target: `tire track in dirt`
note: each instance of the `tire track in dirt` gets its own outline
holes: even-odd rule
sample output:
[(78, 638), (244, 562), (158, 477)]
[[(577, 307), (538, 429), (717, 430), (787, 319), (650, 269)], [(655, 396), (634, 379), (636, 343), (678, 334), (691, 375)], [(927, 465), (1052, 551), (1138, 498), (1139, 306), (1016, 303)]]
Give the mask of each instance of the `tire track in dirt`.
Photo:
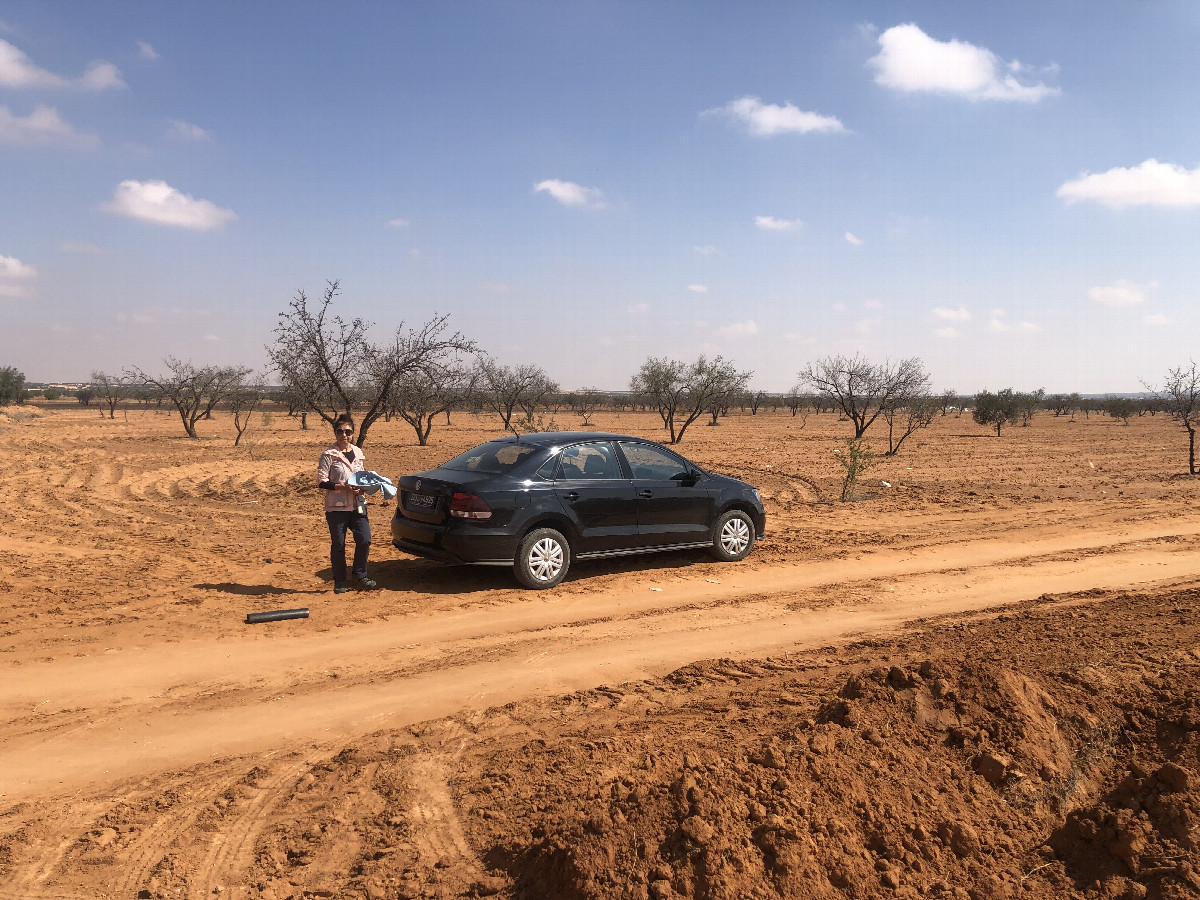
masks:
[(0, 900), (82, 900), (77, 892), (60, 893), (46, 888), (46, 884), (60, 865), (68, 852), (77, 842), (78, 836), (72, 833), (57, 842), (40, 842), (32, 847), (32, 856), (24, 861), (12, 878), (9, 886), (0, 886)]
[(484, 874), (483, 864), (468, 842), (449, 789), (449, 777), (459, 754), (448, 755), (435, 753), (425, 753), (412, 760), (410, 772), (412, 786), (417, 795), (409, 812), (418, 858), (422, 864), (430, 869), (439, 868), (450, 869), (469, 882), (480, 880)]
[[(168, 808), (150, 825), (141, 831), (130, 847), (119, 856), (120, 868), (116, 886), (117, 896), (135, 897), (138, 891), (146, 888), (156, 867), (165, 859), (180, 839), (191, 832), (204, 806), (193, 798), (183, 803), (184, 809)], [(233, 779), (226, 778), (223, 783), (227, 786), (233, 783)]]
[(297, 780), (302, 776), (305, 765), (280, 763), (268, 777), (255, 779), (256, 793), (231, 823), (224, 824), (211, 834), (211, 842), (203, 860), (194, 867), (189, 867), (188, 896), (191, 900), (205, 900), (214, 896), (230, 885), (242, 884), (254, 861), (255, 843), (276, 807), (293, 795)]

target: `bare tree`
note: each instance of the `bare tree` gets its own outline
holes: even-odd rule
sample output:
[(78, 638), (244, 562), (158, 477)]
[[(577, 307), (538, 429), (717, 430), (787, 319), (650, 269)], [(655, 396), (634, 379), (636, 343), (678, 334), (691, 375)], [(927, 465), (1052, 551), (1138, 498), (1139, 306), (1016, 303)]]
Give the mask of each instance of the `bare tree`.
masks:
[(724, 398), (744, 388), (753, 372), (739, 372), (732, 363), (719, 356), (709, 360), (703, 354), (693, 363), (685, 363), (675, 360), (652, 358), (647, 359), (630, 381), (630, 389), (658, 412), (673, 444), (681, 442), (686, 430), (701, 414), (722, 402)]
[(840, 409), (853, 423), (855, 431), (854, 437), (859, 439), (887, 406), (900, 404), (907, 398), (928, 393), (929, 377), (920, 358), (913, 358), (876, 365), (857, 355), (852, 358), (836, 355), (813, 362), (799, 373), (800, 380)]
[(91, 387), (95, 395), (108, 407), (110, 419), (115, 419), (115, 408), (119, 401), (130, 395), (130, 386), (127, 379), (123, 376), (110, 374), (100, 371), (92, 371), (91, 376)]
[(464, 402), (474, 388), (475, 374), (456, 356), (449, 356), (443, 360), (416, 368), (404, 374), (393, 384), (389, 398), (389, 411), (401, 417), (414, 429), (419, 445), (426, 447), (434, 418), (440, 414), (445, 414), (449, 424), (449, 412), (454, 405)]
[(591, 427), (590, 417), (595, 414), (604, 398), (598, 389), (592, 387), (579, 389), (570, 394), (572, 409), (582, 417), (584, 427)]
[(902, 402), (887, 404), (881, 413), (887, 424), (888, 430), (888, 449), (884, 456), (895, 456), (905, 439), (918, 430), (929, 426), (942, 408), (942, 399), (924, 394), (906, 398)]
[(1164, 411), (1187, 431), (1189, 440), (1188, 463), (1189, 474), (1200, 474), (1195, 461), (1195, 441), (1197, 428), (1200, 424), (1200, 373), (1193, 359), (1187, 367), (1180, 366), (1170, 370), (1161, 388), (1156, 389), (1147, 384), (1148, 389), (1154, 391), (1162, 403)]
[(794, 385), (784, 398), (784, 402), (793, 417), (799, 417), (801, 421), (801, 429), (805, 426), (809, 415), (812, 411), (814, 405), (811, 397), (803, 393), (800, 385)]
[(166, 357), (163, 362), (170, 374), (151, 376), (136, 368), (123, 371), (123, 378), (130, 383), (137, 383), (153, 389), (162, 398), (168, 400), (175, 406), (187, 435), (193, 439), (198, 438), (195, 427), (197, 421), (208, 416), (216, 405), (228, 396), (232, 389), (250, 372), (249, 368), (208, 366), (199, 368), (173, 357)]
[(525, 411), (527, 420), (532, 421), (536, 406), (559, 387), (538, 365), (525, 365), (514, 367), (504, 366), (491, 359), (484, 359), (479, 363), (476, 393), (483, 406), (495, 412), (501, 417), (505, 430), (514, 430), (512, 423), (513, 414), (519, 408)]
[(401, 376), (431, 364), (451, 352), (475, 352), (475, 344), (457, 332), (448, 335), (448, 316), (435, 316), (419, 328), (405, 332), (403, 322), (386, 344), (376, 345), (367, 338), (371, 324), (357, 317), (348, 322), (329, 310), (339, 291), (339, 282), (331, 281), (318, 307), (310, 310), (307, 295), (300, 290), (284, 312), (279, 314), (274, 345), (267, 348), (273, 367), (279, 372), (286, 387), (296, 392), (305, 407), (319, 414), (330, 425), (339, 413), (362, 410), (356, 443), (364, 446), (370, 426), (384, 414), (391, 388)]
[(236, 434), (234, 446), (238, 446), (243, 435), (248, 428), (253, 414), (265, 398), (265, 388), (266, 380), (264, 375), (252, 373), (246, 369), (228, 391), (227, 402), (233, 416)]

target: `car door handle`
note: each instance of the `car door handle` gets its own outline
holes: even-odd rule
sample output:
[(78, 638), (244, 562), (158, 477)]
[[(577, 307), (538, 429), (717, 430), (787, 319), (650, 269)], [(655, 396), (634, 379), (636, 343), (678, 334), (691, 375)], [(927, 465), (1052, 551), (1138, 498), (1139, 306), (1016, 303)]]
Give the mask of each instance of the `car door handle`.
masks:
[(651, 498), (653, 495), (653, 491), (649, 489), (646, 489), (638, 492), (638, 497), (643, 498)]
[(564, 498), (569, 501), (573, 502), (579, 499), (579, 493), (575, 491), (571, 491), (564, 494)]

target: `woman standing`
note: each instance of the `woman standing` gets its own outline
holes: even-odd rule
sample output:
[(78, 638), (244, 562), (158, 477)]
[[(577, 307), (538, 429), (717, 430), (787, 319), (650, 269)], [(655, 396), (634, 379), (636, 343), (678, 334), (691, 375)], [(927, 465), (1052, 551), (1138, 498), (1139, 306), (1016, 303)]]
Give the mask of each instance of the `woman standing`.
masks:
[(347, 529), (353, 536), (355, 547), (352, 572), (355, 581), (363, 589), (374, 589), (377, 583), (368, 577), (367, 566), (371, 535), (364, 491), (347, 483), (353, 473), (364, 470), (365, 462), (362, 450), (350, 442), (356, 426), (351, 416), (345, 413), (339, 415), (333, 423), (335, 444), (322, 453), (318, 466), (318, 487), (326, 491), (324, 508), (331, 539), (330, 557), (334, 580), (334, 593), (347, 592), (347, 578), (345, 548)]

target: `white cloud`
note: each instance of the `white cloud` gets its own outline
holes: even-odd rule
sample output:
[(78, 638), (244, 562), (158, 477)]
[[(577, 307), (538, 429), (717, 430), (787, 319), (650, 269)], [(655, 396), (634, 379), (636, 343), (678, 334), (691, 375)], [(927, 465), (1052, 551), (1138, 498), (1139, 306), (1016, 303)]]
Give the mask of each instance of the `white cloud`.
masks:
[(1166, 325), (1173, 324), (1173, 320), (1162, 314), (1151, 314), (1143, 318), (1143, 323), (1151, 325)]
[(0, 278), (7, 279), (30, 279), (36, 277), (37, 271), (34, 266), (23, 263), (18, 259), (14, 257), (0, 255)]
[(1041, 326), (1028, 321), (1022, 321), (1011, 327), (1003, 318), (1007, 314), (1001, 309), (994, 309), (991, 317), (988, 321), (987, 326), (990, 331), (997, 334), (1002, 334), (1014, 331), (1026, 334), (1034, 334), (1042, 331)]
[(101, 247), (86, 241), (76, 240), (66, 240), (61, 243), (60, 248), (63, 252), (74, 253), (96, 254), (103, 252)]
[(113, 64), (102, 61), (98, 61), (91, 64), (78, 81), (78, 85), (88, 91), (99, 91), (111, 88), (122, 88), (126, 86), (119, 69)]
[(595, 188), (585, 187), (572, 182), (555, 179), (546, 179), (534, 186), (534, 192), (540, 192), (544, 191), (565, 206), (597, 209), (604, 208), (606, 204), (603, 192)]
[(160, 59), (159, 55), (150, 43), (139, 39), (136, 43), (139, 49), (139, 54), (143, 59), (152, 60)]
[(956, 309), (952, 309), (945, 307), (937, 307), (932, 310), (932, 314), (936, 318), (947, 321), (968, 321), (972, 318), (970, 312), (961, 305)]
[(91, 149), (100, 145), (97, 136), (80, 133), (61, 117), (55, 108), (39, 104), (28, 116), (22, 117), (14, 114), (5, 106), (0, 106), (0, 143), (18, 146), (56, 146), (74, 149)]
[(1088, 295), (1091, 300), (1112, 307), (1119, 307), (1136, 305), (1146, 302), (1148, 288), (1152, 285), (1140, 285), (1126, 279), (1120, 279), (1107, 286), (1092, 287), (1088, 291)]
[(720, 251), (713, 245), (704, 245), (702, 246), (696, 246), (693, 248), (695, 252), (702, 256), (708, 257), (715, 255)]
[(740, 338), (753, 336), (758, 333), (758, 325), (752, 320), (745, 320), (747, 321), (733, 323), (716, 329), (715, 336), (726, 338)]
[(935, 331), (936, 336), (943, 339), (953, 339), (959, 336), (958, 330), (953, 327), (946, 327), (940, 328)]
[(207, 200), (198, 200), (160, 180), (141, 182), (134, 180), (125, 180), (114, 189), (113, 199), (102, 207), (105, 211), (156, 224), (168, 225), (200, 230), (221, 229), (227, 222), (238, 219), (232, 210), (219, 207)]
[(838, 118), (801, 110), (789, 103), (782, 106), (764, 103), (757, 97), (747, 96), (729, 102), (725, 106), (703, 111), (702, 116), (717, 116), (734, 123), (744, 125), (752, 136), (767, 137), (784, 133), (840, 133), (846, 130)]
[(22, 285), (0, 283), (0, 297), (9, 298), (24, 298), (33, 296), (33, 292), (29, 287)]
[(837, 302), (831, 305), (831, 309), (838, 312), (843, 312), (847, 310), (846, 304), (839, 302)]
[(91, 91), (96, 91), (126, 86), (119, 71), (113, 64), (102, 61), (92, 62), (79, 79), (71, 79), (61, 76), (35, 65), (25, 53), (7, 41), (0, 39), (0, 87), (20, 89), (27, 88), (78, 88)]
[(864, 302), (864, 308), (877, 311), (882, 310), (884, 307), (882, 302), (874, 300)]
[(1155, 206), (1175, 208), (1192, 208), (1200, 205), (1200, 167), (1190, 170), (1178, 165), (1160, 162), (1152, 158), (1133, 168), (1113, 168), (1103, 173), (1085, 174), (1074, 180), (1066, 182), (1057, 189), (1056, 195), (1070, 204), (1082, 201), (1093, 201), (1113, 209), (1121, 209), (1131, 206)]
[(1041, 83), (1023, 85), (1016, 76), (1029, 70), (1017, 61), (1005, 63), (990, 50), (957, 40), (942, 42), (928, 36), (916, 24), (908, 23), (891, 28), (879, 35), (880, 53), (867, 62), (876, 70), (876, 84), (906, 92), (927, 92), (961, 96), (973, 100), (993, 100), (1035, 103), (1047, 96), (1059, 93), (1058, 89)]
[(218, 342), (222, 339), (216, 335), (210, 334), (206, 334), (203, 336), (203, 340), (211, 342)]
[(403, 228), (408, 227), (411, 223), (410, 219), (400, 218), (390, 219), (386, 224), (390, 227), (397, 228)]
[(167, 133), (170, 138), (177, 140), (189, 142), (206, 142), (211, 141), (211, 137), (206, 130), (192, 123), (181, 120), (175, 120), (172, 124)]
[(689, 291), (702, 294), (708, 292), (708, 286), (701, 284), (690, 284), (686, 287)]
[(484, 290), (489, 293), (498, 294), (506, 294), (510, 293), (510, 286), (507, 284), (499, 282), (489, 282), (484, 285)]
[(67, 83), (66, 79), (34, 65), (25, 53), (7, 41), (0, 39), (0, 86), (12, 88), (45, 87), (61, 87)]
[(844, 239), (853, 246), (861, 246), (864, 242), (851, 232), (847, 231), (844, 236)]
[(635, 304), (631, 304), (626, 307), (627, 312), (634, 315), (643, 315), (650, 311), (650, 306), (645, 303), (637, 303)]
[(803, 225), (802, 221), (798, 219), (791, 220), (785, 219), (781, 219), (771, 216), (756, 216), (755, 220), (755, 224), (760, 230), (777, 231), (789, 231)]

